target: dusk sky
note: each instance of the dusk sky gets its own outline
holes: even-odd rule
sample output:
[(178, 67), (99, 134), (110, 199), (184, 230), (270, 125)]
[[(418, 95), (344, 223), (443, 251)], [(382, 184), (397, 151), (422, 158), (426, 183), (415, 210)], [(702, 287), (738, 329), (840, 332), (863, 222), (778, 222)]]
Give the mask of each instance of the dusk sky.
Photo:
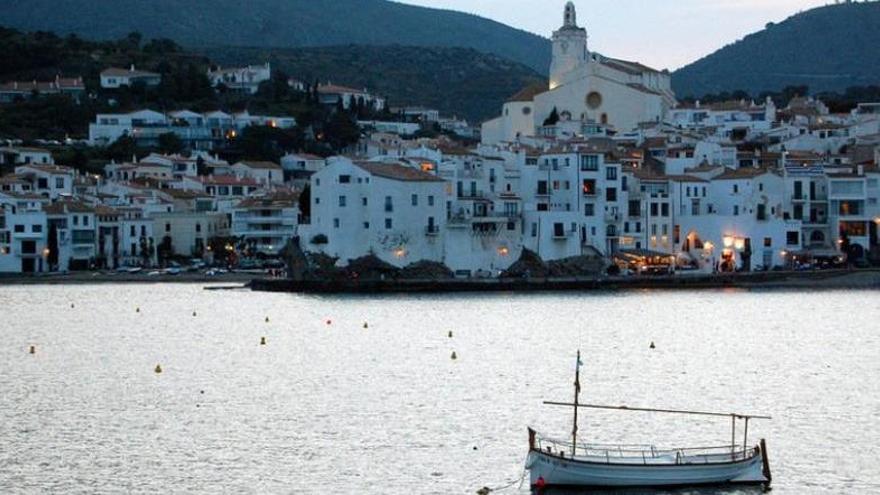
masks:
[[(590, 48), (609, 56), (639, 61), (659, 69), (665, 68), (676, 69), (764, 27), (769, 22), (778, 22), (800, 11), (830, 3), (826, 0), (576, 0), (579, 24), (587, 28), (590, 36)], [(547, 37), (562, 23), (562, 14), (565, 0), (400, 0), (404, 3), (462, 11), (482, 16)]]

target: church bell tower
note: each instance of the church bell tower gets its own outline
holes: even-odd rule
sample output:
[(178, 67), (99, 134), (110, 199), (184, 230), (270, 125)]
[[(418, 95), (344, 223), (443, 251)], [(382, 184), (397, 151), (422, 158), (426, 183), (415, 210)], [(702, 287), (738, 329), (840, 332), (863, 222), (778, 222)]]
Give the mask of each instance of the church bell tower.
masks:
[(578, 27), (576, 10), (573, 2), (569, 1), (565, 6), (563, 27), (553, 33), (552, 39), (553, 43), (553, 49), (550, 73), (550, 86), (551, 90), (576, 78), (577, 74), (589, 64), (589, 55), (587, 41), (587, 33), (585, 28)]

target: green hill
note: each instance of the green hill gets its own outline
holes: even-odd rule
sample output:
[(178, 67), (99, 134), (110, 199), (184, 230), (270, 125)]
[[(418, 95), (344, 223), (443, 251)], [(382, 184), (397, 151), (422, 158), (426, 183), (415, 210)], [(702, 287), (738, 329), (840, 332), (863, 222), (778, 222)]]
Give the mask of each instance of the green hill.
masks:
[(392, 46), (351, 46), (289, 49), (229, 48), (212, 49), (204, 51), (213, 61), (223, 65), (240, 64), (258, 61), (272, 61), (273, 67), (307, 83), (318, 81), (369, 89), (387, 97), (391, 106), (408, 105), (421, 105), (436, 108), (446, 115), (458, 115), (475, 123), (498, 114), (504, 101), (522, 88), (544, 79), (526, 66), (495, 56), (464, 48)]
[(880, 84), (880, 3), (876, 2), (833, 4), (800, 13), (778, 24), (768, 24), (766, 29), (751, 35), (675, 72), (673, 76), (673, 86), (678, 96), (683, 97), (741, 90), (754, 94), (764, 91), (776, 91), (786, 86), (807, 85), (812, 92), (839, 91), (852, 86), (866, 86)]
[(5, 0), (0, 15), (0, 24), (26, 31), (52, 31), (62, 35), (74, 33), (89, 39), (118, 39), (133, 31), (138, 31), (148, 38), (170, 38), (185, 46), (238, 46), (283, 47), (392, 44), (435, 47), (464, 47), (498, 55), (531, 67), (543, 74), (549, 68), (550, 44), (547, 39), (477, 16), (457, 12), (413, 6), (382, 0), (39, 0)]

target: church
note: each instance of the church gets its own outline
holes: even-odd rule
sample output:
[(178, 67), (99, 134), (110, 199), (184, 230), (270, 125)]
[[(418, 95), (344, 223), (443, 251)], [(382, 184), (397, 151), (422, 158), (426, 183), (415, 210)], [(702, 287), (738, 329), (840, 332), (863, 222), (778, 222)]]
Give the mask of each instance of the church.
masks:
[(552, 59), (548, 85), (544, 84), (524, 89), (504, 104), (501, 116), (484, 123), (482, 127), (482, 139), (485, 144), (516, 141), (519, 137), (534, 136), (581, 136), (600, 128), (609, 133), (630, 131), (645, 123), (662, 121), (676, 102), (671, 85), (671, 77), (668, 71), (657, 71), (639, 63), (610, 58), (589, 51), (587, 30), (577, 25), (576, 9), (571, 1), (565, 6), (563, 26), (552, 34)]

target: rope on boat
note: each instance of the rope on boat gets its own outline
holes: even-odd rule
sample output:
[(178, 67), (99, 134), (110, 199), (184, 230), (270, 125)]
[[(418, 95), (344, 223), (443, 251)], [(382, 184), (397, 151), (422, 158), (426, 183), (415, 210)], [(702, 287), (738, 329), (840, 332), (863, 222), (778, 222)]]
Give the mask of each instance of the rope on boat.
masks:
[(491, 493), (495, 493), (500, 492), (506, 490), (515, 486), (521, 486), (525, 479), (527, 471), (525, 467), (525, 461), (520, 477), (504, 485), (494, 488), (484, 486), (484, 487), (476, 491), (477, 495), (487, 495)]

